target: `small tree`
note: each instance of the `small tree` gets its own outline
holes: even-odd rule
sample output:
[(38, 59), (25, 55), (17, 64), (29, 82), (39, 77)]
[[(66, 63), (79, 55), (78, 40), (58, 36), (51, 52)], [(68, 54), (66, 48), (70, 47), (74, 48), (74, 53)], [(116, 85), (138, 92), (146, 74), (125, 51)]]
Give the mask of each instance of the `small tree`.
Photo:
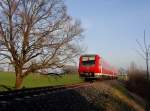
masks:
[(145, 31), (144, 29), (144, 33), (143, 40), (144, 38), (143, 42), (143, 46), (137, 39), (136, 41), (138, 45), (140, 50), (137, 50), (138, 54), (145, 60), (146, 66), (146, 70), (147, 80), (149, 80), (149, 64), (150, 50), (150, 44), (147, 44), (145, 36)]
[(80, 54), (80, 47), (78, 47), (76, 43), (78, 43), (81, 37), (82, 31), (83, 31), (80, 25), (80, 22), (71, 18), (67, 13), (66, 7), (63, 0), (2, 0), (0, 3), (0, 17), (1, 15), (0, 22), (0, 54), (1, 58), (14, 66), (16, 75), (16, 83), (15, 85), (18, 90), (21, 86), (24, 77), (25, 77), (32, 72), (47, 68), (52, 68), (61, 67), (75, 57)]

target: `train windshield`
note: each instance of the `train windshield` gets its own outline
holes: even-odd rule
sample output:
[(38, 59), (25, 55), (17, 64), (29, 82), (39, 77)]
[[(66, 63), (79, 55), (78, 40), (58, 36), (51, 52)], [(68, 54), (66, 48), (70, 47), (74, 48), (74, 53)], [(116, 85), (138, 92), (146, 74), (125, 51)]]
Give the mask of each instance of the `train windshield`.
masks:
[(82, 65), (90, 66), (95, 64), (95, 56), (83, 56), (82, 59)]

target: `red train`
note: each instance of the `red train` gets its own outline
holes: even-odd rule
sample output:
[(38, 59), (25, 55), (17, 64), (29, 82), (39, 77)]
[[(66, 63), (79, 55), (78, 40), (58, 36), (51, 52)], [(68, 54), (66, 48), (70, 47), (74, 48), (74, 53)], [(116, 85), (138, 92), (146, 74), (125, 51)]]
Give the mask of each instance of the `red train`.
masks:
[(103, 78), (116, 79), (117, 77), (117, 71), (114, 67), (110, 66), (106, 61), (105, 62), (103, 58), (96, 54), (92, 55), (91, 54), (89, 55), (84, 55), (80, 56), (79, 64), (78, 73), (79, 71), (79, 76), (85, 78), (85, 79), (88, 78), (94, 78), (92, 79), (96, 78), (94, 79), (99, 78)]

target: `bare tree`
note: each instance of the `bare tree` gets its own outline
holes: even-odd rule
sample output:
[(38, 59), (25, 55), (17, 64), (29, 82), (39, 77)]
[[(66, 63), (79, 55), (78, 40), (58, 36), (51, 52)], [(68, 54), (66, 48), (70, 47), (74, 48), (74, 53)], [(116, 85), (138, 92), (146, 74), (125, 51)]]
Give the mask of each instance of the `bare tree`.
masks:
[(32, 72), (34, 72), (46, 68), (52, 68), (61, 67), (75, 57), (80, 54), (80, 47), (77, 45), (82, 38), (82, 34), (83, 30), (81, 27), (80, 22), (71, 18), (67, 13), (66, 7), (63, 0), (2, 0), (0, 3), (0, 17), (1, 15), (0, 22), (0, 56), (1, 60), (13, 65), (15, 69), (16, 81), (15, 85), (17, 89), (21, 88), (24, 76), (25, 77)]
[(137, 39), (136, 41), (139, 46), (139, 49), (141, 50), (137, 50), (138, 54), (145, 60), (146, 66), (146, 70), (147, 80), (149, 80), (149, 64), (150, 50), (150, 44), (147, 44), (145, 36), (145, 31), (144, 29), (144, 33), (143, 40), (144, 38), (143, 42), (143, 46)]

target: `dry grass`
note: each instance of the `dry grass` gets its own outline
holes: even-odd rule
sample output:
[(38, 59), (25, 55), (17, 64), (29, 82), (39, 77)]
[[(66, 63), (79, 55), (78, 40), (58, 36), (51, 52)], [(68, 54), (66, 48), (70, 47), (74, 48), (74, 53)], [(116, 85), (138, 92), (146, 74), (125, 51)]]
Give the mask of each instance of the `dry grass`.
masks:
[(114, 97), (118, 102), (119, 100), (122, 105), (121, 107), (125, 107), (125, 103), (127, 105), (126, 109), (133, 109), (137, 111), (144, 111), (144, 107), (136, 101), (137, 97), (136, 99), (129, 93), (131, 92), (127, 92), (129, 91), (125, 89), (121, 83), (115, 81), (112, 81), (108, 82), (104, 82), (100, 84), (95, 85), (95, 88), (98, 88), (98, 86), (101, 91), (102, 89), (106, 91), (104, 92), (108, 91), (106, 92), (111, 95), (113, 97)]
[(127, 82), (126, 80), (126, 87), (131, 91), (134, 93), (138, 94), (139, 95), (145, 99), (145, 100), (150, 102), (150, 81), (148, 80), (147, 80), (146, 76), (145, 71), (135, 70), (136, 71), (129, 72), (129, 78)]
[(116, 81), (106, 81), (102, 82), (97, 82), (93, 83), (93, 86), (90, 90), (89, 88), (84, 91), (85, 92), (80, 92), (81, 94), (87, 98), (87, 99), (91, 104), (93, 106), (97, 108), (101, 111), (144, 111), (145, 107), (144, 105), (139, 102), (138, 98), (134, 96), (129, 92), (128, 91), (120, 82)]

